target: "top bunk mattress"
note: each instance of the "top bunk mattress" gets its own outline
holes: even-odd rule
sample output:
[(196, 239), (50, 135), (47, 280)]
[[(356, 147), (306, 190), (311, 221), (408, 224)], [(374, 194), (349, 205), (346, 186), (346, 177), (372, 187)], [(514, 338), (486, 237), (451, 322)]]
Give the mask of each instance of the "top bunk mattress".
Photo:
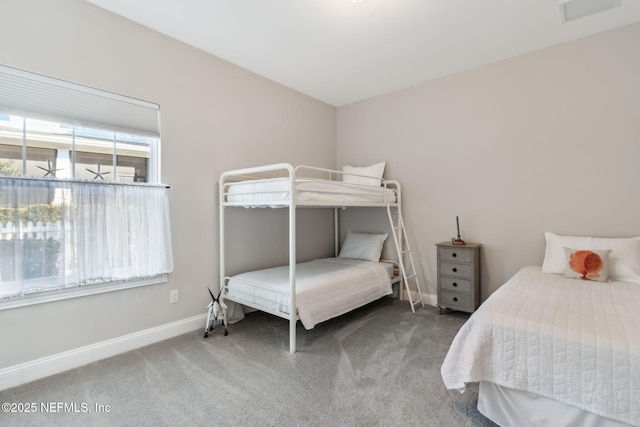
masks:
[[(298, 178), (295, 183), (295, 200), (297, 204), (322, 206), (363, 205), (396, 203), (396, 192), (390, 188), (352, 184), (336, 181)], [(228, 184), (226, 191), (226, 205), (258, 207), (276, 207), (288, 205), (291, 201), (290, 192), (290, 178), (286, 177), (254, 180), (238, 182)]]

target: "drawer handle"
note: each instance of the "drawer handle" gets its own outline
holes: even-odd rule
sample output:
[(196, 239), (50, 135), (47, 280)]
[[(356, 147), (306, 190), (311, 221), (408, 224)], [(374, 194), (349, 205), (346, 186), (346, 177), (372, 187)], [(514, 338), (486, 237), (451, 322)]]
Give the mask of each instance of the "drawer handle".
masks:
[(457, 272), (457, 268), (454, 267), (452, 270), (453, 272)]
[(457, 296), (456, 298), (455, 296), (453, 299), (454, 302), (457, 302), (458, 300)]
[(457, 255), (458, 254), (454, 253), (453, 252), (452, 257), (456, 258), (454, 257), (457, 257)]
[(453, 287), (457, 287), (458, 285), (455, 281), (453, 284)]

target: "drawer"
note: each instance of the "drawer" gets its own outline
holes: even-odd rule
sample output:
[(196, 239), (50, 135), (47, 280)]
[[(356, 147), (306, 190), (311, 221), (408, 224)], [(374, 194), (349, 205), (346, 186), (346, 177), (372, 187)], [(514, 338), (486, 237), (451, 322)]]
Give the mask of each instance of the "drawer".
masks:
[(438, 303), (439, 306), (451, 308), (456, 308), (462, 310), (473, 311), (474, 309), (471, 297), (470, 295), (451, 292), (441, 291), (440, 296)]
[(440, 262), (440, 274), (458, 277), (471, 278), (471, 264), (463, 264), (444, 262)]
[(440, 252), (439, 254), (440, 260), (445, 261), (471, 262), (471, 255), (472, 251), (467, 249), (449, 248), (440, 248)]
[(470, 280), (466, 279), (455, 278), (442, 276), (440, 279), (440, 286), (442, 290), (448, 290), (452, 291), (457, 292), (471, 293), (472, 289), (471, 282)]

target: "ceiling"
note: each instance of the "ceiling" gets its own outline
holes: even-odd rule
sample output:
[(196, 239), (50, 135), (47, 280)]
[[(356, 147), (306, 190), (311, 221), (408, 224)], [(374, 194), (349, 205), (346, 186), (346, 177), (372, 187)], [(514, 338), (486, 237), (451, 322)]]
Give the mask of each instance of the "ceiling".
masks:
[[(503, 59), (640, 21), (640, 0), (625, 0), (617, 7), (562, 24), (558, 0), (363, 0), (359, 2), (346, 0), (86, 0), (92, 3), (331, 105), (340, 106)], [(577, 0), (587, 5), (609, 0)]]

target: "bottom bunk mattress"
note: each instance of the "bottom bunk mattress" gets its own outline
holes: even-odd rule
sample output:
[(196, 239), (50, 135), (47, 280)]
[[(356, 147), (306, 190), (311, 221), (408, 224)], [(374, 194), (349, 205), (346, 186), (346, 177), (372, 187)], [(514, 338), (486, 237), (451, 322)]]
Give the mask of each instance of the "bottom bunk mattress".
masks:
[[(468, 384), (484, 381), (514, 390), (527, 392), (546, 397), (609, 419), (640, 426), (640, 284), (628, 282), (597, 282), (565, 278), (559, 275), (542, 273), (540, 267), (525, 267), (490, 296), (462, 327), (454, 339), (441, 368), (442, 377), (447, 388), (464, 390)], [(513, 408), (515, 416), (522, 408)]]
[[(296, 264), (296, 302), (299, 319), (306, 329), (311, 329), (317, 324), (355, 309), (386, 295), (392, 294), (391, 276), (392, 264), (342, 258), (324, 258)], [(226, 286), (225, 298), (266, 311), (287, 316), (291, 313), (289, 306), (289, 266), (283, 266), (239, 274), (230, 278)]]

